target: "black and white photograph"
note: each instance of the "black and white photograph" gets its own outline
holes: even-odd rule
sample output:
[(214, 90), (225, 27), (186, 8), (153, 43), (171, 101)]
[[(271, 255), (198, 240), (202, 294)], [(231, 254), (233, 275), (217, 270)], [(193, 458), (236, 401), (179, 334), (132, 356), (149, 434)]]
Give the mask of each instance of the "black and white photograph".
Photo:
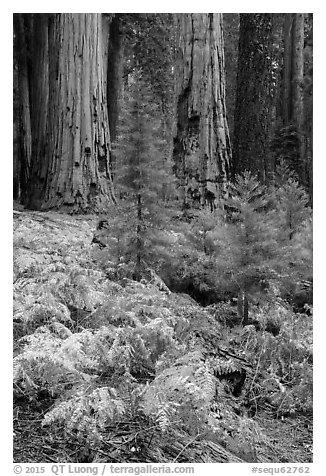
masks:
[(17, 13), (12, 13), (13, 155), (13, 308), (13, 461), (16, 474), (28, 463), (38, 470), (43, 463), (58, 475), (61, 464), (77, 464), (68, 472), (96, 474), (101, 464), (137, 464), (179, 468), (178, 472), (192, 472), (196, 463), (250, 463), (256, 470), (278, 463), (296, 465), (309, 474), (313, 456), (313, 24), (314, 13), (251, 13), (247, 13)]

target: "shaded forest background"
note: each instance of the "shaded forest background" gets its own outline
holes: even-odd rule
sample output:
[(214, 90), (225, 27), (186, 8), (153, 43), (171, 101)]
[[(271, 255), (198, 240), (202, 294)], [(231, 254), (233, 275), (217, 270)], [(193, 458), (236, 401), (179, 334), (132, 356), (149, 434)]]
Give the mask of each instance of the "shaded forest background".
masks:
[[(91, 18), (71, 15), (17, 14), (14, 19), (14, 197), (27, 206), (38, 209), (65, 208), (70, 211), (83, 212), (91, 210), (99, 211), (105, 194), (112, 203), (121, 164), (114, 159), (114, 147), (119, 146), (118, 127), (124, 120), (124, 111), (136, 97), (137, 89), (152, 106), (146, 113), (155, 117), (161, 131), (160, 138), (152, 138), (151, 145), (159, 149), (170, 183), (177, 179), (171, 198), (181, 200), (184, 208), (192, 198), (204, 205), (208, 191), (217, 196), (224, 182), (247, 169), (265, 183), (270, 183), (280, 161), (284, 160), (297, 175), (298, 181), (312, 198), (312, 14), (227, 14), (192, 14), (118, 14), (98, 15)], [(64, 165), (66, 154), (77, 159)], [(60, 122), (62, 132), (53, 133)], [(214, 137), (217, 130), (224, 136)]]
[[(313, 307), (312, 234), (313, 181), (312, 172), (313, 14), (216, 14), (18, 14), (14, 15), (14, 184), (14, 391), (17, 461), (53, 461), (260, 462), (311, 461), (312, 387), (312, 319)], [(30, 422), (35, 420), (28, 452), (24, 444)], [(40, 440), (45, 441), (50, 453), (40, 451)], [(50, 440), (53, 430), (58, 440)]]

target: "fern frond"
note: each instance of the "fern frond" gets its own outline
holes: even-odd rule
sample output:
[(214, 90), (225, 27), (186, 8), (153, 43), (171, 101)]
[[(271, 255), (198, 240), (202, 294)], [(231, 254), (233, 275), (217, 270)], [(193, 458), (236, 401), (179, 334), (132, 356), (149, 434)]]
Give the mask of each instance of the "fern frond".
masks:
[(162, 403), (158, 405), (157, 413), (156, 413), (155, 417), (156, 423), (157, 421), (158, 426), (163, 433), (167, 431), (167, 430), (171, 425), (175, 424), (175, 421), (171, 422), (176, 413), (180, 404), (176, 402), (162, 402)]
[(202, 391), (205, 399), (209, 402), (214, 398), (216, 391), (216, 379), (209, 368), (207, 364), (205, 364), (196, 369), (194, 376), (194, 380), (196, 384)]
[(116, 421), (127, 411), (123, 400), (119, 398), (113, 389), (106, 387), (94, 388), (91, 392), (84, 391), (86, 390), (81, 388), (77, 394), (68, 400), (61, 402), (45, 415), (42, 426), (57, 424), (64, 424), (67, 430), (72, 431), (77, 431), (77, 435), (83, 436), (85, 432), (88, 439), (93, 440), (101, 439), (100, 431), (104, 430), (106, 426), (112, 421)]
[(219, 357), (215, 358), (212, 364), (214, 367), (215, 372), (220, 376), (222, 376), (226, 375), (230, 373), (236, 372), (241, 370), (241, 364), (234, 359), (231, 358), (227, 359)]

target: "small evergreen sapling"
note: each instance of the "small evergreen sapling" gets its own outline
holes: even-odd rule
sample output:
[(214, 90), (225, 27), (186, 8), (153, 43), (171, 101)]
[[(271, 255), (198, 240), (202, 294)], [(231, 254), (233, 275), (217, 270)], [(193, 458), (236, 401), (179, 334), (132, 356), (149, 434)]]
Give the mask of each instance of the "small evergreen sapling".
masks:
[(276, 277), (274, 268), (278, 255), (278, 249), (275, 237), (275, 224), (270, 215), (266, 210), (267, 202), (265, 187), (260, 184), (257, 179), (248, 172), (241, 176), (237, 176), (235, 182), (229, 186), (229, 196), (225, 202), (228, 212), (228, 217), (224, 222), (220, 222), (216, 228), (214, 234), (217, 279), (227, 280), (226, 285), (238, 291), (238, 316), (244, 326), (248, 323), (248, 296), (256, 288), (261, 289), (265, 287), (269, 279)]
[[(274, 214), (278, 224), (277, 231), (277, 240), (283, 259), (284, 266), (283, 273), (283, 289), (287, 290), (286, 295), (292, 299), (297, 294), (302, 294), (301, 281), (310, 282), (310, 288), (312, 288), (312, 211), (309, 205), (309, 198), (303, 187), (298, 182), (295, 175), (281, 165), (276, 172), (276, 183), (271, 188), (270, 192), (272, 212)], [(307, 293), (303, 293), (309, 301), (311, 290)]]
[(303, 187), (300, 185), (294, 172), (283, 162), (277, 168), (274, 183), (270, 188), (270, 195), (273, 208), (278, 216), (279, 224), (279, 233), (278, 240), (285, 243), (292, 240), (292, 239), (302, 226), (305, 221), (311, 216), (311, 210), (309, 206), (309, 198)]
[(171, 180), (168, 161), (161, 151), (165, 149), (165, 145), (161, 138), (159, 110), (153, 99), (150, 88), (143, 80), (140, 72), (135, 71), (131, 79), (129, 90), (126, 94), (116, 148), (117, 167), (116, 174), (116, 186), (119, 193), (120, 199), (115, 215), (115, 227), (119, 240), (122, 245), (122, 253), (126, 259), (133, 267), (133, 278), (137, 280), (141, 279), (148, 262), (152, 262), (155, 256), (155, 246), (164, 243), (164, 227), (168, 214), (168, 207), (164, 197), (166, 186)]

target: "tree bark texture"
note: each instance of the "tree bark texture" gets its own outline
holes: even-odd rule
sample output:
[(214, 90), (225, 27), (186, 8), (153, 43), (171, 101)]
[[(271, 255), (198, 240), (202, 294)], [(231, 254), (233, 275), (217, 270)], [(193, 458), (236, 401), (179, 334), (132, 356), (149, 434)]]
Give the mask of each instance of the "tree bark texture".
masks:
[(294, 20), (293, 45), (293, 82), (294, 86), (293, 97), (293, 117), (295, 118), (297, 131), (299, 140), (299, 153), (300, 167), (302, 171), (302, 179), (303, 183), (306, 183), (306, 177), (305, 148), (304, 125), (304, 91), (303, 87), (304, 75), (304, 58), (303, 54), (304, 48), (304, 14), (296, 12)]
[(285, 14), (284, 35), (284, 66), (283, 89), (283, 103), (284, 107), (283, 118), (284, 124), (288, 125), (292, 120), (301, 130), (303, 122), (303, 106), (304, 102), (303, 91), (303, 85), (304, 63), (303, 57), (304, 41), (304, 14)]
[(269, 144), (272, 116), (271, 112), (272, 106), (271, 88), (272, 74), (271, 36), (272, 24), (272, 14), (240, 14), (239, 55), (238, 64), (237, 97), (236, 101), (233, 161), (233, 175), (246, 171), (250, 171), (265, 181), (271, 168), (269, 149)]
[(240, 324), (244, 326), (248, 325), (249, 323), (249, 310), (248, 295), (246, 290), (240, 290), (238, 294), (238, 300), (237, 304), (238, 318)]
[(110, 23), (109, 38), (108, 70), (107, 79), (107, 87), (108, 109), (109, 119), (110, 135), (112, 143), (116, 140), (118, 116), (119, 116), (119, 100), (121, 99), (122, 91), (123, 61), (123, 47), (122, 34), (120, 30), (120, 15), (115, 15)]
[(110, 166), (110, 151), (111, 145), (109, 127), (107, 101), (107, 63), (109, 28), (110, 19), (99, 14), (57, 14), (49, 16), (40, 14), (35, 16), (33, 59), (33, 85), (31, 98), (32, 112), (32, 163), (27, 206), (42, 210), (54, 208), (66, 209), (71, 212), (81, 212), (105, 209), (114, 199)]
[(204, 205), (207, 198), (211, 205), (223, 192), (229, 176), (229, 169), (231, 150), (225, 104), (225, 75), (222, 22), (222, 14), (187, 14), (178, 14), (179, 49), (180, 53), (177, 74), (177, 124), (173, 150), (174, 168), (182, 201), (185, 208), (191, 208), (197, 204)]
[(293, 57), (292, 48), (292, 42), (293, 20), (293, 14), (284, 14), (284, 45), (283, 68), (282, 95), (282, 108), (283, 124), (287, 125), (290, 123), (292, 115), (292, 92), (291, 94), (292, 86), (292, 55)]
[(19, 177), (16, 177), (15, 190), (16, 198), (25, 198), (30, 169), (32, 144), (30, 108), (29, 87), (28, 66), (27, 55), (27, 40), (25, 30), (24, 14), (14, 14), (14, 29), (16, 44), (18, 71), (18, 82), (17, 86), (18, 92), (18, 125), (17, 130), (18, 146), (16, 150), (18, 154), (14, 161), (15, 170), (19, 170)]
[(290, 125), (294, 126), (298, 137), (298, 162), (296, 165), (296, 169), (299, 175), (301, 182), (306, 185), (307, 178), (306, 173), (307, 166), (305, 157), (306, 153), (304, 127), (304, 90), (303, 86), (304, 82), (304, 19), (305, 15), (300, 13), (285, 14), (284, 27), (284, 72), (282, 85), (283, 89), (282, 100), (283, 98), (283, 125), (286, 127)]

